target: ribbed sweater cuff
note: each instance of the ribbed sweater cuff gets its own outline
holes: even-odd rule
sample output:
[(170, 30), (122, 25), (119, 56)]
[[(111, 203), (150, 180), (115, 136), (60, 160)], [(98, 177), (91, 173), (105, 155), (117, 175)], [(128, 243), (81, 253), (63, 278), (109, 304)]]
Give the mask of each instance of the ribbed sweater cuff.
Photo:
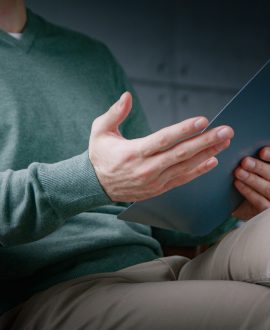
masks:
[(84, 212), (88, 211), (93, 208), (112, 203), (111, 199), (107, 195), (99, 182), (94, 169), (88, 157), (88, 150), (82, 154), (66, 160), (52, 164), (40, 164), (38, 171), (39, 180), (44, 191), (47, 195), (50, 203), (55, 212), (61, 217), (65, 218)]

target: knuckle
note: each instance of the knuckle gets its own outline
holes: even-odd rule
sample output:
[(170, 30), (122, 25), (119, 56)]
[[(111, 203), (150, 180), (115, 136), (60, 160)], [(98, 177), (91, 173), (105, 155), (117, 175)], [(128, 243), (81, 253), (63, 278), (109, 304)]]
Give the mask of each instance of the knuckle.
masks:
[(97, 132), (101, 125), (102, 120), (102, 116), (98, 116), (100, 117), (95, 118), (93, 122), (92, 123), (92, 127), (91, 131), (94, 133)]
[(152, 171), (147, 169), (143, 169), (143, 170), (138, 171), (136, 177), (136, 181), (137, 185), (141, 186), (148, 182), (150, 177), (151, 177)]
[(264, 175), (265, 171), (264, 163), (260, 162), (262, 161), (255, 160), (255, 165), (253, 169), (252, 170), (252, 171), (257, 172), (260, 174)]
[(158, 145), (160, 148), (164, 148), (168, 146), (169, 144), (169, 138), (165, 135), (161, 135), (163, 136), (160, 136), (157, 143), (158, 143)]
[(157, 170), (160, 174), (162, 172), (170, 166), (173, 162), (170, 158), (168, 162), (168, 158), (164, 159), (166, 158), (161, 158), (157, 164), (155, 166), (156, 172)]
[(147, 152), (144, 144), (142, 143), (141, 142), (141, 138), (136, 139), (137, 141), (137, 143), (135, 145), (136, 151), (138, 155), (138, 157), (143, 158), (145, 158), (146, 154), (146, 152)]
[(255, 165), (254, 166), (253, 170), (255, 170), (262, 171), (263, 169), (262, 163), (255, 159), (251, 159), (253, 160)]
[(126, 163), (134, 161), (138, 156), (138, 154), (135, 149), (131, 149), (127, 150), (123, 150), (121, 154), (121, 159), (123, 163)]
[(204, 145), (210, 141), (210, 139), (211, 139), (213, 135), (212, 130), (205, 132), (197, 137), (199, 140), (200, 138), (200, 143), (204, 144)]
[(212, 134), (206, 134), (205, 136), (205, 140), (204, 142), (206, 146), (211, 146), (209, 145), (213, 144), (214, 139), (214, 135)]
[(139, 158), (144, 159), (148, 158), (149, 157), (150, 157), (153, 152), (152, 153), (152, 148), (150, 147), (140, 146), (142, 147), (138, 148), (138, 152), (137, 153)]
[(184, 123), (184, 124), (180, 126), (180, 134), (185, 135), (186, 135), (191, 132), (192, 132), (193, 128), (193, 127), (191, 123)]
[[(135, 151), (138, 157), (138, 158), (143, 159), (147, 158), (150, 154), (150, 152), (151, 152), (149, 148), (147, 148), (144, 144), (138, 143), (140, 144), (135, 143)], [(137, 141), (139, 140), (137, 139), (136, 139)]]
[(183, 159), (186, 159), (187, 155), (187, 150), (181, 146), (181, 148), (179, 148), (175, 149), (174, 154), (174, 158), (179, 161)]
[(257, 161), (259, 160), (255, 161), (255, 166), (256, 172), (257, 170), (259, 174), (264, 177), (265, 176), (267, 176), (267, 172), (268, 172), (266, 165), (267, 167), (266, 163), (264, 163), (261, 161)]
[(247, 178), (244, 179), (245, 183), (252, 186), (255, 186), (257, 182), (255, 181), (257, 181), (255, 175), (252, 173), (248, 172), (248, 174)]

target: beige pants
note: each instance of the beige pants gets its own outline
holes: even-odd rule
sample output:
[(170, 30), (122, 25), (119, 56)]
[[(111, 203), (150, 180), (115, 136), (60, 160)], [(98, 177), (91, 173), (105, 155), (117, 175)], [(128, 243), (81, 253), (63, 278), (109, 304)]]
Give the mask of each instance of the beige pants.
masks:
[(0, 318), (0, 329), (23, 330), (84, 330), (127, 330), (131, 329), (142, 330), (172, 330), (176, 329), (191, 330), (218, 330), (249, 329), (253, 330), (270, 329), (270, 288), (253, 283), (268, 285), (269, 280), (270, 240), (270, 211), (266, 211), (243, 226), (229, 234), (218, 244), (191, 261), (187, 258), (176, 256), (159, 259), (127, 268), (117, 272), (86, 276), (57, 285), (43, 292), (37, 294), (24, 303)]

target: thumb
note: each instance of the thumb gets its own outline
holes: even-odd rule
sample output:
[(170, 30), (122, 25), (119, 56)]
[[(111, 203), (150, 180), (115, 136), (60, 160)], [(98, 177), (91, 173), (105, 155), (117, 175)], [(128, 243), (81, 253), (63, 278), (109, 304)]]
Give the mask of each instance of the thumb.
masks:
[(121, 95), (121, 96), (119, 100), (114, 104), (111, 107), (102, 117), (102, 130), (110, 131), (114, 131), (118, 132), (118, 127), (127, 117), (131, 110), (132, 106), (132, 97), (131, 93), (127, 92), (126, 92)]

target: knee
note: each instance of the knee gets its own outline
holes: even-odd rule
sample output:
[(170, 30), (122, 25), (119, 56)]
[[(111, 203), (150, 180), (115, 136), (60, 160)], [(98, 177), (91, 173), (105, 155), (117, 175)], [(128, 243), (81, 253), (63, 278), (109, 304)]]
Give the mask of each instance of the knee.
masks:
[(180, 272), (179, 279), (192, 279), (235, 280), (268, 285), (270, 281), (270, 245), (269, 241), (270, 235), (270, 210), (267, 210), (262, 213), (239, 228), (233, 231), (226, 236), (218, 243), (205, 252), (186, 264)]

